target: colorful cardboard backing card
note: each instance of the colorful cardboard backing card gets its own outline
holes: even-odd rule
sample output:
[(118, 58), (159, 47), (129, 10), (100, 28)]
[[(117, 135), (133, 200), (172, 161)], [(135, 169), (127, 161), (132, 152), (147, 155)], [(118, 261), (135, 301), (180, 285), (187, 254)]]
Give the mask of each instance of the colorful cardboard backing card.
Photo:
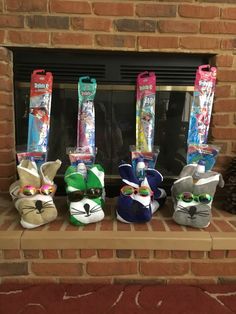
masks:
[(28, 134), (27, 151), (32, 152), (36, 151), (39, 152), (46, 152), (47, 150), (49, 134), (50, 120), (51, 103), (52, 89), (53, 77), (51, 72), (46, 72), (46, 74), (44, 70), (34, 70), (31, 77), (30, 92), (30, 105)]
[(153, 147), (154, 139), (154, 134), (155, 112), (155, 104), (156, 82), (156, 77), (154, 72), (147, 72), (140, 73), (137, 78), (136, 103), (136, 145), (137, 149), (142, 151), (151, 152)]
[(210, 65), (203, 65), (198, 67), (196, 74), (194, 90), (193, 99), (190, 116), (189, 128), (188, 137), (188, 144), (194, 143), (197, 144), (206, 144), (207, 142), (209, 128), (212, 110), (213, 102), (216, 80), (216, 75), (217, 71), (215, 67), (210, 67)]
[(79, 79), (78, 86), (78, 117), (77, 140), (77, 147), (87, 148), (87, 152), (91, 152), (95, 146), (95, 115), (94, 100), (96, 92), (97, 85), (95, 79), (86, 76)]

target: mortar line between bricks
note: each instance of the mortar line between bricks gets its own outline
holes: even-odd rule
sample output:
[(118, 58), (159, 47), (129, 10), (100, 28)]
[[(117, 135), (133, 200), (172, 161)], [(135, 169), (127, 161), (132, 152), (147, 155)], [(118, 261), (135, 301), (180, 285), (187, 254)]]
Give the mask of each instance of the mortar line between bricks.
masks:
[(24, 234), (26, 231), (27, 230), (22, 230), (20, 237), (20, 248), (19, 249), (23, 251), (22, 244), (22, 238)]
[(213, 237), (211, 233), (209, 231), (208, 234), (211, 239), (211, 250), (209, 252), (213, 250)]

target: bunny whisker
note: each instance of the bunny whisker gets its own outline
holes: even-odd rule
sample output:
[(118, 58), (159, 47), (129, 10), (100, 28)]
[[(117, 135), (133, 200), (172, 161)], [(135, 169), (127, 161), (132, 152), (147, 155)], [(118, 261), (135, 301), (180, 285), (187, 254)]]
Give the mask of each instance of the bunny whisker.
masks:
[(178, 207), (177, 205), (178, 212), (187, 213), (188, 211), (188, 209), (180, 205)]
[(29, 206), (31, 205), (26, 206), (26, 205), (21, 209), (32, 209), (36, 207), (33, 206)]
[(182, 215), (188, 214), (188, 211), (178, 210), (177, 212), (180, 214), (184, 214)]
[(32, 210), (28, 211), (25, 213), (24, 214), (25, 216), (37, 210), (36, 208), (32, 208)]
[(80, 210), (73, 207), (71, 207), (71, 214), (80, 215), (84, 215), (84, 212)]
[(203, 217), (208, 217), (210, 215), (207, 213), (196, 213), (196, 215)]
[(102, 210), (101, 206), (97, 205), (93, 207), (90, 211), (92, 213), (94, 213)]
[(43, 202), (43, 206), (49, 206), (47, 205), (52, 206), (53, 205), (53, 201), (51, 200), (50, 200), (46, 202)]

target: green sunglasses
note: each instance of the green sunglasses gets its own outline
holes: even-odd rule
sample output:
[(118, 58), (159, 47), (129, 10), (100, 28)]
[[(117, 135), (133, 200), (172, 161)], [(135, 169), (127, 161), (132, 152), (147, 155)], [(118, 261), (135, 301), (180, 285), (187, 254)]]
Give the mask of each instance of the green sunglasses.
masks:
[(149, 187), (145, 186), (140, 186), (140, 187), (136, 189), (131, 186), (127, 185), (126, 185), (121, 188), (121, 193), (126, 196), (131, 196), (133, 194), (137, 194), (144, 197), (147, 196), (153, 195), (152, 194), (152, 192)]
[(211, 202), (212, 200), (212, 196), (206, 193), (201, 194), (197, 195), (192, 194), (194, 193), (188, 192), (183, 192), (177, 196), (177, 200), (181, 200), (187, 203), (189, 203), (193, 201), (199, 202), (203, 204), (207, 204)]

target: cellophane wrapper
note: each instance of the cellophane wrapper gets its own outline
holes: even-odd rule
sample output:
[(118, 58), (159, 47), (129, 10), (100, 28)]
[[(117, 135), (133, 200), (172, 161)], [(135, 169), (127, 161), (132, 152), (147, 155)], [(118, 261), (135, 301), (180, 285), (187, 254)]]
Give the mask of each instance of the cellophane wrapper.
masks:
[(192, 105), (191, 109), (189, 126), (188, 137), (188, 144), (194, 143), (197, 144), (206, 144), (207, 142), (210, 123), (213, 104), (214, 94), (215, 90), (217, 69), (214, 67), (210, 67), (210, 65), (203, 65), (198, 67), (196, 74), (194, 90)]
[(52, 91), (53, 77), (51, 72), (46, 72), (46, 74), (44, 70), (34, 70), (31, 76), (30, 91), (29, 118), (28, 132), (27, 151), (30, 152), (47, 152), (49, 136), (50, 120), (51, 105)]
[(136, 97), (136, 148), (141, 151), (151, 152), (153, 148), (154, 138), (155, 116), (155, 105), (156, 83), (156, 77), (154, 72), (149, 72), (145, 71), (147, 72), (140, 73), (137, 78)]

